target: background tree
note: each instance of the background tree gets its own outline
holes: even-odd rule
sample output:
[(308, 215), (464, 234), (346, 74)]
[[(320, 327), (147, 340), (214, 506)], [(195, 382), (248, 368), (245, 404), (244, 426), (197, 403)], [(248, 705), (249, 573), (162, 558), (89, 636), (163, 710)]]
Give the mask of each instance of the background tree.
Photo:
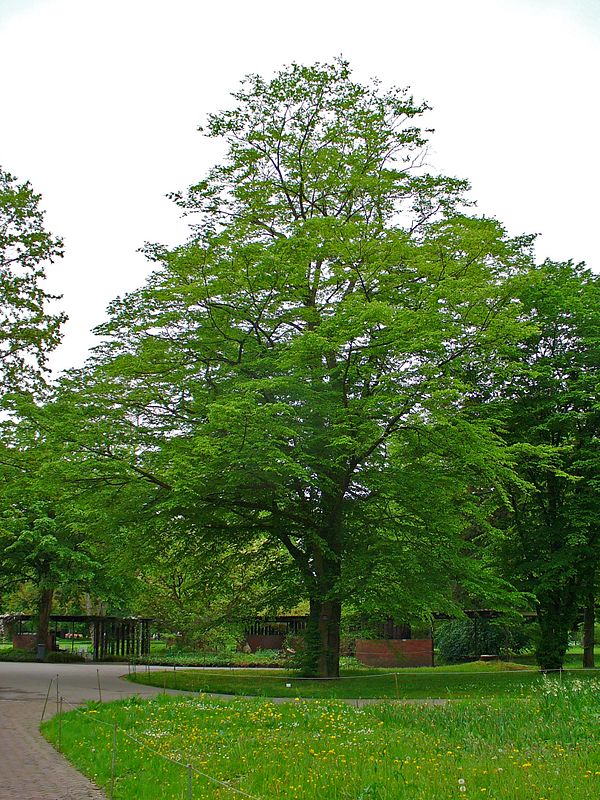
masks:
[[(307, 671), (330, 677), (338, 673), (340, 608), (368, 584), (370, 597), (384, 593), (391, 611), (406, 603), (417, 565), (435, 601), (451, 603), (449, 585), (463, 577), (483, 591), (484, 582), (464, 553), (462, 535), (479, 513), (472, 487), (485, 486), (489, 504), (502, 502), (498, 478), (507, 468), (499, 442), (485, 425), (460, 416), (468, 376), (462, 364), (493, 361), (498, 346), (519, 336), (518, 306), (513, 285), (531, 267), (530, 237), (509, 238), (499, 222), (463, 215), (465, 181), (428, 174), (420, 164), (425, 138), (413, 121), (425, 110), (404, 91), (356, 84), (345, 62), (332, 65), (292, 66), (268, 82), (251, 75), (236, 95), (237, 108), (208, 118), (208, 135), (224, 138), (229, 148), (224, 163), (176, 199), (195, 219), (192, 240), (171, 251), (155, 245), (147, 250), (159, 266), (144, 288), (112, 303), (109, 322), (98, 330), (106, 340), (76, 387), (88, 423), (83, 448), (105, 463), (88, 467), (146, 481), (149, 507), (176, 523), (180, 518), (208, 547), (236, 547), (254, 553), (287, 552), (287, 563), (274, 559), (272, 581), (286, 580), (292, 564), (310, 605)], [(394, 599), (385, 586), (404, 584), (406, 590)]]
[(40, 196), (35, 193), (29, 183), (19, 184), (13, 176), (0, 168), (0, 383), (3, 393), (16, 387), (27, 388), (37, 379), (46, 362), (47, 353), (57, 345), (60, 339), (60, 326), (67, 316), (50, 312), (49, 304), (58, 298), (46, 292), (42, 285), (46, 267), (63, 254), (62, 241), (44, 229), (43, 212), (39, 209)]
[(52, 434), (60, 429), (60, 420), (53, 415), (53, 407), (32, 402), (25, 394), (12, 397), (11, 416), (2, 421), (0, 443), (0, 591), (7, 596), (26, 583), (34, 588), (34, 610), (37, 620), (37, 642), (44, 645), (48, 640), (49, 618), (58, 595), (62, 603), (75, 602), (87, 591), (110, 600), (113, 609), (126, 594), (119, 568), (122, 564), (117, 555), (119, 540), (118, 530), (107, 536), (107, 516), (97, 498), (84, 491), (75, 474), (78, 465), (71, 462)]
[(179, 633), (183, 645), (203, 648), (223, 647), (241, 644), (244, 624), (258, 616), (276, 614), (280, 607), (289, 607), (289, 587), (276, 587), (265, 581), (263, 561), (256, 554), (233, 548), (207, 551), (200, 538), (192, 533), (186, 538), (170, 536), (171, 543), (160, 542), (150, 535), (146, 543), (147, 559), (143, 565), (138, 561), (138, 568), (143, 584), (136, 601), (140, 614), (153, 618), (161, 630)]
[[(512, 513), (507, 522), (509, 536), (504, 539), (502, 554), (506, 576), (535, 597), (541, 634), (536, 653), (538, 662), (543, 669), (561, 668), (571, 632), (580, 621), (582, 609), (588, 605), (588, 626), (593, 628), (593, 597), (597, 586), (600, 551), (598, 516), (600, 509), (600, 417), (598, 401), (600, 366), (600, 285), (597, 276), (574, 264), (545, 262), (522, 292), (523, 314), (534, 326), (511, 355), (512, 367), (508, 381), (505, 373), (481, 381), (481, 398), (484, 394), (487, 408), (476, 412), (496, 416), (497, 427), (510, 447), (523, 483), (512, 493)], [(588, 643), (588, 666), (593, 652)]]
[(21, 473), (18, 477), (19, 493), (10, 500), (4, 493), (0, 521), (0, 587), (5, 593), (22, 583), (31, 582), (36, 588), (36, 616), (37, 620), (36, 637), (38, 644), (46, 644), (48, 640), (49, 622), (56, 591), (66, 586), (72, 591), (87, 586), (91, 581), (98, 566), (83, 545), (84, 536), (58, 498), (52, 496), (52, 492), (35, 485), (35, 478), (30, 484), (30, 478)]

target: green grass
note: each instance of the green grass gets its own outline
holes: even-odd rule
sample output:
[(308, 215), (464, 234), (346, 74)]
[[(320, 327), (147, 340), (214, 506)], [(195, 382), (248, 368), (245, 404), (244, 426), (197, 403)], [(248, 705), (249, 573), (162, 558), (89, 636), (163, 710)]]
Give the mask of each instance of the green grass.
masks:
[[(583, 648), (576, 645), (569, 648), (565, 656), (563, 666), (567, 669), (577, 669), (582, 667)], [(514, 661), (522, 664), (536, 666), (535, 656), (532, 654), (515, 656)], [(600, 667), (600, 646), (596, 645), (594, 649), (596, 664)]]
[(62, 649), (66, 650), (70, 650), (71, 648), (75, 651), (85, 648), (90, 650), (92, 646), (92, 640), (88, 638), (82, 639), (74, 639), (58, 637), (57, 640), (57, 645)]
[[(518, 665), (500, 662), (492, 663), (474, 662), (464, 665), (408, 670), (368, 669), (344, 670), (339, 680), (313, 680), (299, 679), (296, 672), (281, 670), (176, 670), (148, 672), (139, 671), (128, 676), (130, 680), (159, 687), (197, 692), (218, 693), (248, 696), (303, 698), (381, 698), (385, 699), (464, 698), (522, 697), (542, 682), (542, 675), (536, 670)], [(565, 683), (576, 678), (586, 681), (592, 679), (597, 672), (564, 672), (562, 677)]]
[[(265, 700), (237, 698), (228, 703), (207, 696), (161, 697), (151, 701), (132, 699), (64, 714), (61, 723), (62, 749), (70, 760), (102, 787), (109, 787), (113, 724), (118, 724), (115, 795), (118, 800), (162, 800), (187, 797), (187, 765), (226, 784), (219, 786), (194, 771), (193, 798), (211, 800), (235, 800), (234, 788), (263, 800), (444, 800), (480, 797), (502, 800), (582, 800), (600, 796), (600, 682), (547, 680), (522, 699), (456, 701), (442, 706), (383, 703), (360, 708), (334, 701), (293, 701), (279, 705)], [(58, 717), (43, 726), (44, 735), (56, 745), (60, 734)], [(163, 760), (162, 755), (181, 763)]]

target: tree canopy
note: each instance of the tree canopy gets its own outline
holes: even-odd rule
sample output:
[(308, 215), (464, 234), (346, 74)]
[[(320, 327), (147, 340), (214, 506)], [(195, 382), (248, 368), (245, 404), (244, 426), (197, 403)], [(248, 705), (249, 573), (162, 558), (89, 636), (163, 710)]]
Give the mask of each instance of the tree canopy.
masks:
[(480, 412), (492, 414), (515, 460), (515, 466), (524, 483), (511, 492), (512, 513), (507, 521), (508, 536), (503, 545), (504, 569), (516, 583), (534, 595), (542, 634), (536, 651), (539, 664), (548, 670), (561, 668), (571, 632), (578, 623), (587, 598), (596, 594), (600, 556), (600, 538), (598, 532), (600, 449), (599, 379), (600, 375), (600, 284), (598, 277), (578, 264), (548, 262), (539, 267), (535, 280), (522, 291), (523, 314), (532, 324), (529, 334), (515, 346), (510, 383), (492, 369), (480, 384)]
[(501, 477), (509, 471), (500, 442), (487, 424), (462, 413), (474, 365), (485, 366), (522, 334), (517, 289), (533, 265), (530, 236), (511, 238), (496, 220), (467, 214), (466, 181), (428, 173), (423, 164), (424, 133), (415, 123), (426, 108), (404, 90), (354, 83), (346, 62), (290, 67), (270, 81), (251, 75), (235, 96), (236, 108), (209, 117), (206, 134), (224, 139), (228, 149), (223, 163), (174, 199), (192, 216), (193, 232), (189, 242), (170, 250), (158, 245), (145, 248), (158, 267), (144, 287), (111, 304), (109, 321), (98, 330), (104, 339), (86, 373), (65, 381), (64, 397), (75, 392), (87, 426), (81, 451), (95, 456), (82, 467), (91, 480), (141, 481), (149, 528), (166, 519), (209, 548), (244, 547), (270, 567), (272, 582), (292, 586), (311, 602), (307, 670), (324, 675), (337, 675), (341, 603), (358, 603), (379, 613), (422, 613), (453, 607), (452, 587), (460, 581), (473, 592), (506, 599), (510, 588), (488, 574), (485, 562), (467, 558), (469, 529), (484, 529), (492, 509), (502, 502)]
[(51, 312), (47, 304), (58, 298), (45, 291), (42, 284), (47, 266), (63, 254), (62, 241), (45, 230), (43, 214), (39, 206), (40, 199), (28, 182), (19, 184), (13, 176), (0, 168), (0, 312), (0, 381), (3, 393), (14, 388), (28, 388), (38, 380), (48, 354), (60, 341), (60, 327), (66, 318), (64, 314)]
[[(147, 612), (172, 619), (191, 639), (200, 621), (205, 631), (228, 614), (310, 605), (304, 670), (327, 677), (338, 675), (341, 607), (364, 617), (429, 618), (436, 612), (458, 613), (467, 605), (511, 611), (528, 600), (536, 603), (542, 634), (537, 657), (544, 668), (559, 665), (583, 600), (597, 587), (598, 280), (581, 266), (534, 262), (531, 235), (510, 236), (499, 221), (472, 213), (465, 181), (429, 172), (425, 164), (426, 134), (418, 124), (427, 107), (404, 90), (356, 83), (345, 61), (288, 67), (269, 81), (251, 75), (243, 82), (232, 109), (208, 117), (205, 134), (224, 140), (226, 155), (205, 177), (172, 197), (191, 219), (191, 237), (179, 247), (145, 246), (156, 268), (143, 287), (111, 303), (99, 345), (85, 368), (65, 375), (43, 402), (15, 394), (0, 446), (1, 558), (5, 580), (28, 578), (38, 586), (42, 619), (57, 588), (70, 583), (102, 592), (125, 584)], [(62, 317), (47, 314), (41, 283), (45, 264), (60, 253), (60, 242), (43, 231), (37, 196), (5, 175), (4, 273), (8, 293), (2, 343), (7, 387), (30, 389), (58, 335)], [(149, 590), (139, 593), (139, 577), (146, 576)]]

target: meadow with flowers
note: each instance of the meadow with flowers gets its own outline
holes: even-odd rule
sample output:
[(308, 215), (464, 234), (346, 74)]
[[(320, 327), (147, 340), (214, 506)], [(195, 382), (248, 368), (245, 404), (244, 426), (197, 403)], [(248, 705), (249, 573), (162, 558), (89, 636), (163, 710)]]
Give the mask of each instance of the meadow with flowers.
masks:
[(104, 705), (94, 704), (56, 716), (42, 727), (45, 734), (74, 764), (101, 786), (110, 789), (113, 741), (117, 743), (112, 788), (116, 798), (143, 800), (189, 797), (228, 800), (238, 797), (291, 800), (422, 800), (477, 797), (503, 800), (582, 800), (600, 795), (600, 680), (545, 678), (527, 696), (487, 700), (455, 700), (443, 704), (382, 702), (361, 707), (335, 700), (292, 700), (282, 703), (257, 698), (226, 701), (205, 695), (175, 697), (162, 695), (151, 701), (134, 698)]

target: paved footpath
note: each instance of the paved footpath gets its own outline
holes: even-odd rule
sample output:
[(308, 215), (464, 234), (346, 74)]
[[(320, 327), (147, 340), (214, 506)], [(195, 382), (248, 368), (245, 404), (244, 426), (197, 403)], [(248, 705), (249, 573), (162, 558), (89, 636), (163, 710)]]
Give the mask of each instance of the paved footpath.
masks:
[(46, 710), (45, 719), (56, 713), (56, 680), (58, 675), (59, 694), (74, 705), (90, 699), (99, 700), (98, 674), (103, 702), (133, 695), (152, 697), (159, 693), (160, 689), (127, 682), (119, 678), (128, 668), (122, 664), (64, 664), (20, 663), (0, 662), (0, 800), (103, 800), (105, 794), (70, 765), (39, 733), (39, 725), (49, 684), (53, 680), (51, 696)]

